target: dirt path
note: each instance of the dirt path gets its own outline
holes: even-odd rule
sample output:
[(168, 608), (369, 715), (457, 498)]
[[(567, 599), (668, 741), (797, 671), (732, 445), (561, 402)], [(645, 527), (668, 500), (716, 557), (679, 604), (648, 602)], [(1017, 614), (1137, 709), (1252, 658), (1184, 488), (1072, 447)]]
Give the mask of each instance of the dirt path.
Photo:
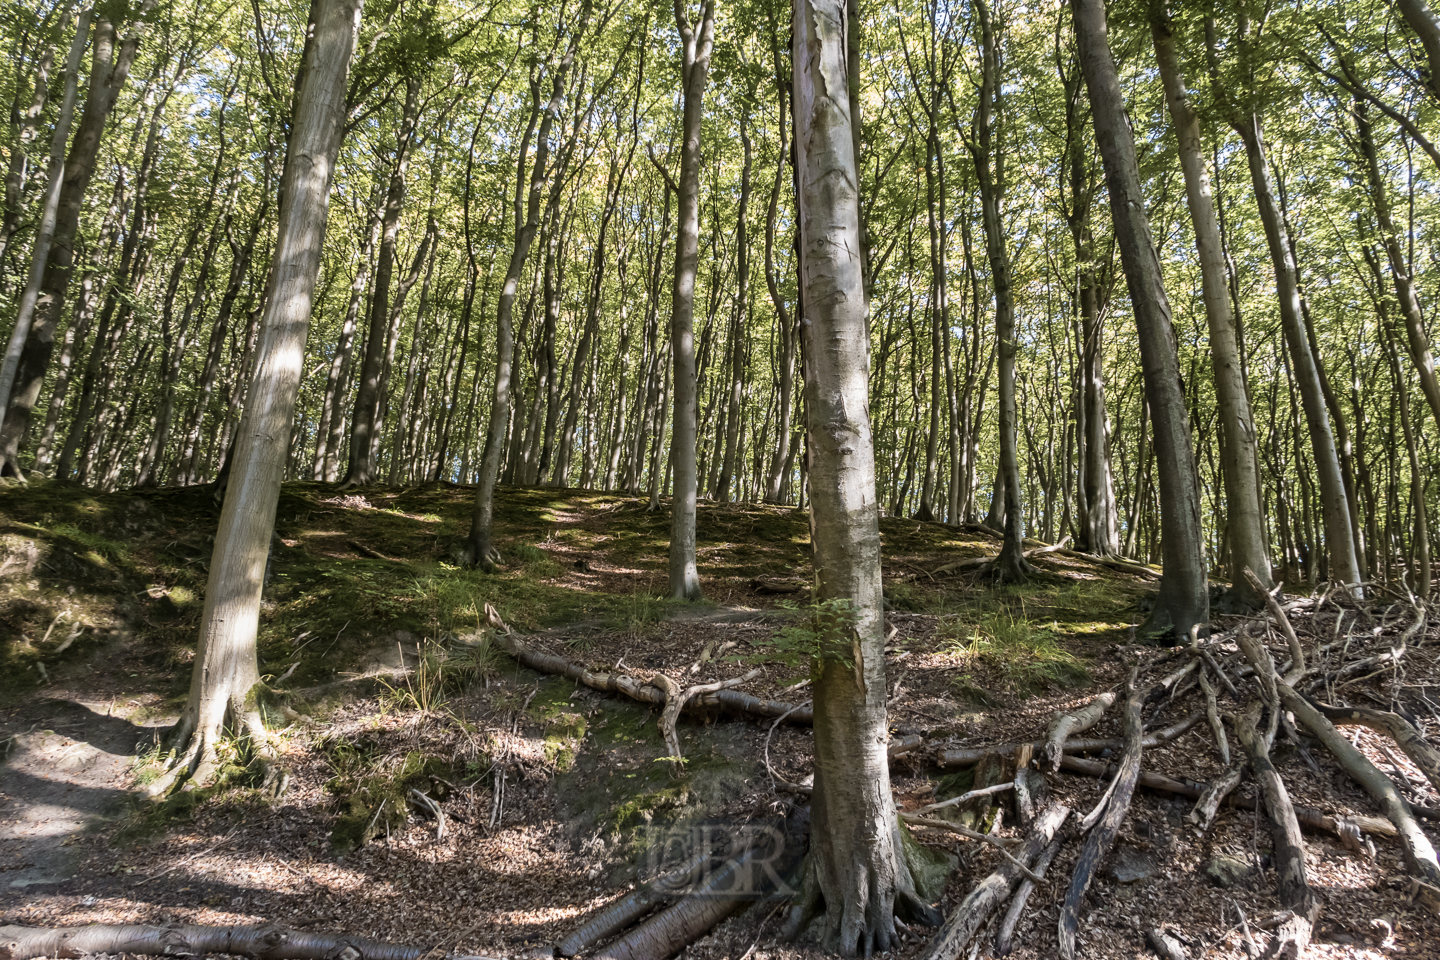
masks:
[(74, 839), (98, 820), (123, 810), (132, 784), (132, 758), (152, 742), (152, 730), (112, 714), (113, 702), (88, 702), (77, 699), (47, 699), (27, 703), (0, 717), (0, 856), (0, 903), (37, 887), (50, 887), (67, 881), (75, 872)]

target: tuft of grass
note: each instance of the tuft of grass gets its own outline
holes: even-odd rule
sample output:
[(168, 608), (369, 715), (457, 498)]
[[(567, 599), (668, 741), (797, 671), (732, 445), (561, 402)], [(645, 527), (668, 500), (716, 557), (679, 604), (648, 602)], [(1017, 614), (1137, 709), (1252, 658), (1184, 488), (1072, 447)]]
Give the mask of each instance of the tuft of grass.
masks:
[(979, 661), (998, 669), (1010, 685), (1023, 691), (1055, 687), (1077, 686), (1089, 681), (1089, 672), (1083, 660), (1062, 647), (1057, 641), (1055, 626), (1040, 626), (1023, 616), (1002, 609), (984, 615), (973, 621), (957, 621), (947, 626), (945, 649), (965, 659)]

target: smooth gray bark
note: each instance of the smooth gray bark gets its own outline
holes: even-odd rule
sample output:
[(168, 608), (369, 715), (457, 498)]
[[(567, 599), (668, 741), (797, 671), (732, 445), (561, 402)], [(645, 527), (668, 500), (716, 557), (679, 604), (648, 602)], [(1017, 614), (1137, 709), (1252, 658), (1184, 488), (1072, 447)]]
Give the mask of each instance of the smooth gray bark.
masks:
[(715, 0), (702, 0), (698, 23), (690, 23), (685, 0), (675, 0), (675, 15), (682, 43), (682, 71), (683, 103), (681, 161), (676, 190), (678, 198), (677, 237), (671, 323), (672, 360), (674, 365), (671, 464), (674, 471), (669, 566), (669, 589), (673, 599), (698, 600), (702, 595), (696, 563), (697, 437), (697, 386), (693, 322), (695, 281), (698, 267), (699, 229), (699, 184), (703, 96), (707, 82), (714, 37)]
[(1115, 64), (1109, 47), (1104, 0), (1071, 0), (1077, 46), (1093, 112), (1095, 132), (1104, 168), (1112, 218), (1137, 327), (1146, 396), (1149, 404), (1160, 487), (1161, 538), (1164, 572), (1156, 602), (1144, 630), (1183, 638), (1192, 627), (1208, 621), (1209, 605), (1200, 514), (1200, 498), (1168, 300), (1146, 210), (1133, 139)]
[(1188, 205), (1195, 234), (1208, 328), (1220, 425), (1222, 472), (1226, 495), (1226, 526), (1230, 563), (1231, 595), (1243, 606), (1250, 607), (1264, 600), (1251, 589), (1243, 571), (1252, 569), (1267, 591), (1271, 586), (1269, 552), (1261, 513), (1256, 434), (1242, 367), (1239, 335), (1229, 296), (1226, 264), (1198, 116), (1185, 90), (1166, 8), (1159, 0), (1151, 0), (1150, 27), (1160, 73), (1179, 148)]
[(263, 316), (254, 372), (240, 426), (209, 573), (189, 700), (172, 733), (172, 747), (186, 748), (171, 775), (205, 777), (213, 765), (215, 746), (227, 724), (246, 730), (261, 746), (268, 742), (255, 699), (260, 682), (255, 644), (265, 567), (290, 444), (296, 396), (304, 367), (304, 352), (328, 215), (331, 185), (343, 131), (346, 82), (361, 15), (362, 0), (316, 0), (313, 31), (302, 66), (284, 175), (273, 277)]
[(886, 703), (878, 507), (868, 400), (868, 307), (862, 258), (858, 180), (849, 96), (836, 95), (847, 88), (847, 41), (845, 0), (796, 0), (793, 19), (794, 107), (801, 250), (800, 279), (807, 307), (805, 379), (812, 550), (816, 574), (815, 765), (811, 854), (806, 866), (805, 897), (791, 917), (796, 927), (823, 903), (822, 942), (846, 956), (869, 955), (898, 945), (894, 916), (897, 905), (933, 921), (932, 911), (916, 898), (903, 857), (886, 756)]

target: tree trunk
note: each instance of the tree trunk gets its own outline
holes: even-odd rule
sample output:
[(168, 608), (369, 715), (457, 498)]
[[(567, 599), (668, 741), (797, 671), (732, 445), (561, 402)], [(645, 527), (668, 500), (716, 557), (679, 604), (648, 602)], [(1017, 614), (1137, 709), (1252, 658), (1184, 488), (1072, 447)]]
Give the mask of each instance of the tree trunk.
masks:
[[(1225, 91), (1220, 77), (1214, 18), (1205, 21), (1212, 83), (1227, 119), (1244, 144), (1253, 187), (1275, 275), (1279, 313), (1310, 436), (1319, 482), (1330, 576), (1349, 592), (1357, 592), (1361, 581), (1349, 503), (1334, 435), (1328, 417), (1324, 392), (1320, 381), (1319, 358), (1312, 352), (1305, 329), (1296, 267), (1289, 236), (1268, 170), (1261, 115), (1236, 105)], [(1250, 23), (1242, 12), (1237, 30), (1237, 45), (1245, 58), (1250, 45)]]
[[(28, 279), (18, 307), (14, 326), (0, 368), (0, 424), (4, 423), (15, 383), (19, 362), (34, 320), (41, 284), (44, 278), (55, 237), (65, 171), (65, 151), (73, 118), (80, 62), (88, 39), (93, 8), (87, 4), (80, 13), (65, 65), (62, 100), (52, 139), (46, 185)], [(37, 76), (37, 99), (43, 107), (43, 75), (49, 71), (42, 70)], [(0, 449), (0, 473), (4, 468), (4, 451)], [(18, 476), (18, 469), (12, 464), (12, 469)], [(7, 181), (7, 202), (10, 190)]]
[(313, 33), (302, 62), (284, 174), (273, 279), (264, 310), (263, 331), (216, 536), (188, 704), (172, 732), (172, 746), (185, 749), (170, 775), (151, 787), (161, 789), (176, 776), (190, 775), (198, 782), (213, 768), (215, 746), (226, 725), (246, 730), (262, 748), (269, 741), (255, 703), (260, 684), (255, 642), (265, 568), (289, 445), (295, 404), (327, 220), (333, 172), (342, 137), (347, 74), (361, 15), (361, 0), (315, 0)]
[(868, 308), (862, 260), (857, 170), (849, 99), (832, 95), (847, 84), (846, 0), (804, 0), (795, 4), (793, 21), (796, 160), (801, 247), (800, 277), (808, 308), (804, 357), (813, 563), (816, 572), (815, 761), (811, 855), (806, 868), (803, 900), (792, 913), (793, 930), (823, 903), (822, 941), (845, 956), (870, 955), (898, 946), (894, 916), (897, 906), (926, 921), (937, 919), (915, 894), (903, 853), (886, 758), (886, 699), (878, 510), (868, 402)]
[(406, 177), (419, 111), (420, 79), (412, 76), (406, 78), (406, 94), (397, 139), (396, 156), (385, 199), (380, 246), (374, 288), (371, 299), (366, 344), (354, 411), (352, 415), (348, 471), (340, 486), (347, 489), (373, 482), (375, 478), (375, 452), (377, 448), (381, 385), (387, 351), (393, 338), (389, 334), (392, 321), (390, 289), (396, 261), (399, 223), (407, 191)]
[(1424, 0), (1395, 0), (1395, 5), (1408, 25), (1420, 40), (1424, 51), (1428, 70), (1424, 78), (1427, 91), (1436, 99), (1440, 99), (1440, 19)]
[(0, 475), (23, 476), (17, 459), (48, 368), (74, 267), (74, 244), (84, 198), (95, 169), (104, 127), (132, 67), (147, 26), (147, 16), (158, 0), (143, 0), (131, 29), (116, 50), (116, 27), (106, 17), (97, 18), (92, 47), (92, 60), (85, 106), (65, 161), (58, 194), (52, 243), (37, 290), (32, 326), (21, 350), (0, 431)]
[(1104, 0), (1070, 0), (1079, 55), (1093, 112), (1095, 132), (1104, 168), (1113, 222), (1136, 322), (1145, 385), (1160, 476), (1161, 524), (1164, 571), (1156, 604), (1145, 626), (1146, 632), (1182, 637), (1208, 620), (1209, 598), (1204, 561), (1198, 483), (1188, 431), (1186, 404), (1181, 387), (1176, 344), (1158, 256), (1150, 230), (1133, 141), (1114, 60), (1108, 44)]
[(998, 385), (998, 460), (996, 490), (1003, 516), (1003, 540), (1001, 550), (989, 569), (1000, 582), (1024, 582), (1033, 571), (1023, 553), (1024, 530), (1019, 467), (1015, 369), (1017, 349), (1014, 314), (1014, 295), (1009, 254), (1006, 248), (1001, 206), (1006, 186), (1004, 145), (993, 134), (997, 114), (1003, 112), (1003, 90), (998, 73), (998, 38), (986, 3), (977, 0), (976, 8), (982, 35), (982, 72), (976, 119), (978, 135), (972, 149), (982, 203), (982, 216), (995, 300)]
[(699, 182), (703, 97), (708, 77), (714, 32), (715, 0), (702, 0), (699, 23), (690, 23), (685, 0), (675, 0), (675, 15), (682, 42), (683, 109), (681, 163), (676, 190), (679, 204), (671, 324), (672, 357), (674, 366), (671, 461), (674, 472), (669, 567), (669, 589), (673, 599), (698, 600), (702, 596), (696, 563), (697, 433), (697, 388), (693, 323), (695, 281), (698, 264), (699, 228)]
[[(514, 242), (497, 307), (497, 348), (493, 400), (466, 552), (468, 563), (492, 570), (493, 498), (511, 412), (510, 383), (514, 349), (512, 318), (518, 285), (538, 228), (542, 192), (549, 172), (550, 131), (563, 104), (566, 81), (592, 10), (591, 0), (582, 0), (578, 24), (553, 72), (551, 98), (541, 113), (539, 78), (532, 72), (530, 84), (532, 110), (519, 145), (514, 206)], [(535, 145), (534, 163), (527, 163), (532, 134)]]
[(1259, 499), (1260, 485), (1254, 423), (1244, 380), (1238, 329), (1228, 296), (1226, 266), (1212, 195), (1210, 172), (1205, 159), (1198, 116), (1191, 104), (1180, 72), (1166, 8), (1159, 2), (1151, 2), (1149, 16), (1156, 57), (1176, 135), (1200, 266), (1220, 424), (1222, 472), (1226, 496), (1226, 538), (1230, 556), (1230, 603), (1253, 609), (1263, 598), (1256, 596), (1243, 573), (1250, 568), (1267, 590), (1271, 587), (1270, 562)]

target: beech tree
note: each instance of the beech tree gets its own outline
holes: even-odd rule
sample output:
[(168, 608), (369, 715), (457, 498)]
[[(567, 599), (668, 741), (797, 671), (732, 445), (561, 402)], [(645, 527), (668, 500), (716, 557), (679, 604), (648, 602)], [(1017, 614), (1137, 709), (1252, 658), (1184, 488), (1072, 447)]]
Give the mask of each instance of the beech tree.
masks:
[(1209, 599), (1200, 528), (1200, 498), (1168, 300), (1145, 206), (1132, 136), (1118, 76), (1109, 45), (1104, 0), (1070, 0), (1079, 56), (1093, 111), (1095, 134), (1103, 163), (1110, 208), (1139, 336), (1146, 395), (1153, 425), (1159, 470), (1164, 571), (1158, 598), (1143, 631), (1183, 637), (1209, 619)]
[(797, 194), (800, 222), (800, 276), (806, 302), (805, 387), (811, 536), (819, 644), (814, 664), (815, 786), (812, 803), (812, 843), (800, 901), (789, 919), (794, 930), (823, 910), (822, 943), (844, 956), (868, 956), (898, 944), (894, 916), (897, 909), (912, 919), (935, 920), (934, 912), (915, 892), (903, 851), (886, 756), (886, 699), (879, 530), (868, 394), (867, 299), (862, 261), (858, 178), (850, 99), (834, 92), (849, 89), (845, 0), (798, 0), (794, 6), (793, 47)]
[(203, 783), (213, 769), (217, 744), (226, 728), (247, 734), (263, 754), (269, 741), (257, 701), (261, 686), (255, 647), (264, 577), (280, 490), (286, 467), (295, 406), (328, 216), (335, 163), (343, 132), (346, 83), (362, 10), (362, 0), (316, 0), (297, 83), (291, 133), (281, 184), (280, 214), (273, 278), (261, 326), (255, 370), (240, 427), (230, 480), (215, 537), (189, 697), (168, 744), (178, 753), (169, 774), (151, 785), (157, 793), (185, 775)]

